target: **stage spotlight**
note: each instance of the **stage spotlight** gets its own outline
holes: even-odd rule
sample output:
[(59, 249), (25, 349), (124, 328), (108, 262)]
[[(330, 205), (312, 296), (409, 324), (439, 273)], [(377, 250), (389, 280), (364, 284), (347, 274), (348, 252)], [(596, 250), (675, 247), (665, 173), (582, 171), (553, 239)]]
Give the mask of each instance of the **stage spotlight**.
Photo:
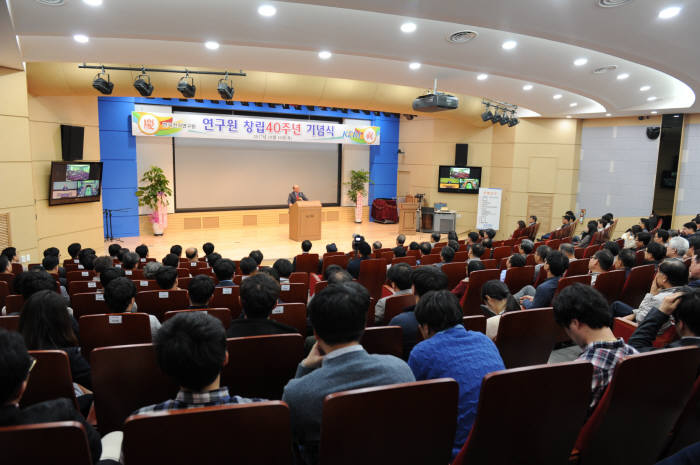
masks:
[(486, 111), (481, 114), (482, 119), (484, 122), (489, 121), (493, 118), (493, 113), (489, 110), (487, 109)]
[[(105, 73), (103, 68), (102, 72), (97, 74), (94, 79), (92, 85), (94, 88), (103, 94), (108, 95), (112, 93), (115, 84), (110, 81), (110, 75)], [(106, 79), (103, 77), (106, 76)]]
[(178, 81), (177, 89), (184, 97), (189, 98), (194, 98), (196, 91), (196, 87), (194, 84), (194, 79), (187, 74)]
[(519, 119), (515, 116), (514, 112), (512, 115), (511, 113), (511, 117), (508, 123), (508, 126), (511, 127), (515, 126), (515, 125), (519, 124)]
[(491, 120), (494, 125), (501, 122), (502, 115), (496, 112), (492, 118)]
[(228, 74), (226, 74), (225, 77), (219, 80), (217, 90), (221, 97), (225, 100), (231, 100), (234, 94), (234, 90), (233, 86), (232, 81), (228, 79)]
[(507, 113), (504, 112), (501, 117), (500, 121), (499, 121), (502, 126), (509, 124), (510, 120)]
[(150, 78), (147, 74), (143, 73), (138, 75), (136, 80), (135, 80), (133, 85), (141, 96), (147, 97), (151, 96), (154, 89), (153, 85), (151, 83)]

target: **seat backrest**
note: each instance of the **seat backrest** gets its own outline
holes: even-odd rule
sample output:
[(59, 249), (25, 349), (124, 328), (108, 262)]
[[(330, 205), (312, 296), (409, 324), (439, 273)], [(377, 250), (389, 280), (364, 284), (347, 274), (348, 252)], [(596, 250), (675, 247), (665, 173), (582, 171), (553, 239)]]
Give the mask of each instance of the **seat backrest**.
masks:
[(18, 331), (19, 323), (19, 315), (8, 315), (6, 316), (0, 316), (0, 327), (8, 331)]
[(292, 272), (289, 277), (289, 282), (299, 284), (304, 284), (307, 293), (308, 293), (309, 281), (309, 272), (302, 272), (298, 271), (296, 272)]
[(106, 434), (112, 431), (121, 430), (124, 420), (136, 410), (142, 407), (172, 399), (178, 391), (178, 387), (173, 380), (163, 373), (157, 364), (153, 344), (142, 344), (95, 348), (91, 355), (91, 364), (95, 410), (101, 434)]
[(350, 260), (350, 257), (346, 255), (336, 255), (326, 256), (324, 255), (322, 270), (322, 274), (324, 273), (328, 266), (333, 265), (337, 265), (344, 269), (346, 269)]
[(229, 363), (224, 367), (221, 378), (221, 385), (229, 387), (231, 395), (269, 399), (281, 399), (283, 389), (287, 382), (294, 377), (298, 365), (304, 357), (304, 338), (299, 334), (281, 334), (227, 339), (227, 344), (229, 355)]
[(676, 423), (670, 444), (666, 451), (668, 455), (673, 454), (686, 447), (696, 442), (700, 436), (700, 376), (694, 384), (690, 397), (681, 415)]
[(554, 319), (552, 308), (535, 309), (507, 312), (501, 316), (495, 341), (507, 369), (547, 363), (559, 332), (558, 327)]
[(306, 303), (308, 299), (307, 286), (303, 284), (299, 283), (293, 283), (284, 283), (280, 285), (281, 290), (279, 298), (282, 301), (286, 303)]
[(240, 296), (240, 286), (228, 286), (226, 287), (217, 287), (214, 289), (214, 293), (209, 303), (213, 308), (229, 308), (233, 320), (240, 316), (242, 310), (239, 298)]
[(157, 291), (146, 291), (138, 292), (136, 296), (136, 303), (140, 312), (152, 314), (162, 321), (164, 317), (165, 312), (172, 310), (186, 309), (189, 305), (189, 300), (187, 291), (183, 290), (161, 290)]
[(37, 361), (29, 377), (26, 390), (20, 401), (20, 406), (24, 407), (44, 401), (63, 397), (72, 400), (78, 408), (78, 406), (73, 387), (69, 360), (67, 354), (61, 350), (37, 350), (39, 351), (28, 351)]
[(446, 263), (442, 265), (441, 269), (443, 273), (447, 276), (448, 280), (448, 289), (452, 289), (458, 285), (466, 276), (466, 262), (455, 262), (453, 263)]
[(12, 464), (41, 464), (64, 465), (92, 465), (91, 455), (85, 430), (79, 422), (71, 421), (64, 421), (5, 427), (0, 427), (0, 447), (3, 463)]
[(469, 277), (469, 284), (465, 293), (462, 299), (462, 303), (463, 313), (465, 316), (482, 314), (480, 307), (481, 303), (481, 289), (484, 283), (492, 279), (499, 279), (500, 275), (500, 270), (494, 269), (486, 269), (472, 272)]
[(134, 269), (128, 270), (124, 269), (125, 276), (129, 279), (136, 280), (143, 279), (145, 278), (144, 273), (144, 271), (140, 269)]
[(486, 317), (483, 315), (472, 315), (470, 316), (464, 316), (462, 320), (463, 325), (467, 330), (476, 331), (480, 332), (485, 334), (486, 330)]
[(102, 284), (98, 281), (72, 281), (68, 283), (68, 287), (67, 291), (71, 296), (78, 293), (93, 293), (102, 288)]
[(640, 251), (636, 251), (636, 259), (635, 264), (636, 266), (640, 266), (644, 264), (645, 258), (645, 251), (643, 250), (638, 250)]
[(534, 266), (535, 264), (535, 260), (534, 253), (529, 253), (531, 254), (526, 255), (526, 265), (529, 266)]
[(453, 262), (466, 262), (468, 259), (468, 252), (466, 251), (460, 251), (456, 252), (453, 258)]
[(105, 314), (85, 315), (80, 317), (79, 322), (81, 349), (84, 357), (89, 361), (92, 350), (98, 347), (114, 346), (118, 345), (148, 343), (152, 340), (149, 317), (146, 313), (120, 313), (118, 314)]
[(316, 294), (323, 290), (328, 285), (328, 281), (319, 281), (315, 283), (314, 290), (314, 294)]
[(178, 277), (178, 279), (183, 278), (185, 278), (190, 276), (190, 269), (183, 266), (185, 265), (181, 263), (180, 266), (182, 266), (176, 269)]
[(539, 272), (532, 285), (536, 288), (543, 282), (547, 279), (547, 272), (545, 268), (541, 267)]
[(593, 287), (603, 294), (607, 299), (609, 304), (618, 299), (625, 282), (626, 276), (625, 270), (614, 270), (612, 271), (605, 272), (598, 274), (594, 283), (593, 282)]
[[(324, 399), (319, 457), (319, 465), (362, 465), (398, 464), (449, 464), (456, 427), (456, 413), (459, 385), (451, 378), (434, 380), (352, 390), (330, 394)], [(382, 437), (382, 446), (367, 440), (348, 441), (348, 438), (373, 438)], [(410, 444), (410, 447), (390, 447), (393, 445)], [(415, 408), (422, 405), (431, 408)]]
[(512, 253), (512, 246), (501, 246), (499, 247), (495, 247), (493, 251), (493, 259), (499, 260), (503, 258), (509, 257)]
[(563, 277), (559, 279), (557, 288), (554, 295), (558, 295), (561, 290), (570, 285), (576, 283), (580, 283), (586, 285), (590, 285), (592, 277), (591, 275), (581, 275), (575, 276)]
[(135, 285), (138, 292), (144, 291), (159, 290), (160, 288), (155, 280), (139, 279), (141, 280), (131, 280)]
[(303, 336), (306, 336), (307, 330), (306, 307), (305, 303), (300, 303), (286, 303), (277, 305), (272, 311), (269, 319), (285, 324), (294, 328)]
[(483, 266), (484, 264), (485, 269), (499, 269), (499, 265), (498, 260), (494, 259), (484, 259), (486, 260), (482, 260)]
[(589, 270), (588, 265), (589, 267), (590, 258), (583, 258), (571, 261), (570, 261), (567, 269), (564, 275), (564, 277), (583, 275), (588, 274)]
[(430, 255), (424, 255), (420, 257), (420, 261), (421, 265), (429, 265), (439, 263), (441, 260), (441, 256), (438, 254), (434, 254)]
[(6, 297), (10, 294), (9, 289), (9, 284), (3, 281), (0, 281), (0, 308), (5, 305), (5, 301)]
[[(590, 245), (584, 249), (583, 257), (581, 258), (590, 258), (600, 249), (600, 245)], [(593, 240), (590, 241), (593, 242)]]
[(414, 305), (416, 302), (414, 294), (406, 294), (404, 295), (397, 295), (388, 297), (385, 302), (384, 322), (388, 325), (392, 318), (403, 312), (404, 308)]
[(366, 328), (360, 342), (367, 352), (371, 354), (378, 354), (393, 355), (399, 358), (403, 356), (402, 330), (400, 326), (379, 326), (377, 327)]
[(634, 308), (638, 308), (645, 295), (649, 292), (652, 282), (656, 272), (654, 264), (633, 267), (628, 276), (620, 295), (620, 300)]
[[(598, 464), (634, 465), (655, 463), (667, 441), (670, 432), (688, 400), (700, 360), (700, 348), (693, 346), (647, 352), (626, 357), (616, 366), (613, 377), (605, 393), (582, 429), (575, 445), (580, 452), (579, 465)], [(634, 447), (622, 447), (623, 444), (634, 444)]]
[(5, 298), (6, 311), (8, 315), (14, 313), (19, 313), (24, 303), (24, 298), (22, 295), (10, 294)]
[(521, 290), (524, 286), (533, 284), (535, 266), (526, 266), (524, 267), (513, 267), (507, 270), (504, 283), (507, 285), (511, 293), (514, 294)]
[[(189, 312), (194, 312), (201, 311), (205, 312), (219, 320), (226, 329), (230, 326), (232, 320), (231, 315), (231, 311), (227, 308), (208, 308), (204, 309), (196, 309), (176, 310), (172, 310), (164, 313), (164, 322), (180, 313)], [(148, 342), (147, 340), (142, 342)]]
[(406, 263), (410, 265), (411, 266), (415, 266), (417, 261), (416, 257), (412, 256), (406, 256), (404, 257), (396, 257), (392, 259), (391, 264), (393, 265), (399, 263)]
[(358, 277), (358, 282), (367, 288), (371, 297), (377, 299), (381, 298), (382, 287), (386, 280), (387, 259), (381, 258), (379, 259), (371, 259), (361, 261), (359, 274)]
[(70, 271), (66, 273), (66, 279), (68, 282), (73, 281), (80, 281), (91, 280), (96, 274), (94, 270), (80, 270), (76, 271)]
[(389, 249), (389, 250), (382, 251), (381, 253), (375, 255), (377, 259), (378, 258), (384, 259), (389, 264), (394, 257), (394, 253), (393, 250)]
[(315, 273), (318, 271), (319, 259), (319, 254), (300, 254), (295, 257), (295, 271), (300, 272)]
[(95, 314), (102, 314), (109, 313), (109, 309), (104, 299), (104, 294), (95, 292), (88, 292), (84, 293), (78, 293), (71, 296), (71, 306), (73, 310), (73, 314), (74, 318), (79, 319), (81, 316)]
[[(292, 465), (291, 432), (289, 410), (286, 404), (274, 401), (246, 404), (217, 406), (175, 411), (167, 411), (129, 417), (124, 426), (123, 452), (125, 462), (131, 465), (147, 465), (159, 463), (181, 464), (218, 463), (225, 457), (228, 462), (240, 465), (269, 464)], [(207, 447), (192, 447), (196, 443)]]
[(410, 249), (406, 251), (406, 255), (414, 257), (418, 259), (420, 258), (421, 254), (420, 250), (410, 250)]
[[(508, 369), (487, 374), (482, 381), (476, 417), (467, 440), (452, 465), (480, 464), (506, 464), (525, 463), (543, 465), (566, 464), (580, 428), (585, 420), (590, 399), (590, 389), (592, 374), (592, 366), (589, 362), (577, 361), (567, 363), (533, 366), (524, 368)], [(503, 437), (508, 437), (508, 447), (503, 447)], [(503, 421), (504, 416), (508, 416), (508, 421)]]

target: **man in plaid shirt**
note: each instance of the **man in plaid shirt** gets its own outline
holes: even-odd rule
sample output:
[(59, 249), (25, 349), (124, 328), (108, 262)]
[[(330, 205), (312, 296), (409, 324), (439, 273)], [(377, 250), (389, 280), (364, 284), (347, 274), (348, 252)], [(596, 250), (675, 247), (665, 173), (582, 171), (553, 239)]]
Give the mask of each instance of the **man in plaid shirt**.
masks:
[(590, 361), (593, 366), (592, 389), (592, 395), (589, 412), (592, 412), (604, 393), (613, 376), (617, 363), (627, 356), (638, 353), (636, 349), (626, 344), (621, 338), (617, 339), (611, 331), (612, 320), (606, 299), (596, 290), (590, 286), (577, 283), (563, 289), (553, 303), (555, 321), (560, 325), (576, 344), (584, 350), (579, 359)]

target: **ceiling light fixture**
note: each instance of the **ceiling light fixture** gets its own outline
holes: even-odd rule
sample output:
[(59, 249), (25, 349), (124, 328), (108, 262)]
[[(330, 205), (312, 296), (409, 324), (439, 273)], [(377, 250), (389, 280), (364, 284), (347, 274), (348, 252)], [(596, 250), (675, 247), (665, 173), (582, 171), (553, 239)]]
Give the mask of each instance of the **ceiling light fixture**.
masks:
[(110, 95), (112, 93), (114, 86), (110, 79), (110, 75), (105, 72), (104, 67), (101, 72), (97, 74), (93, 80), (92, 86), (101, 93), (106, 95)]
[(573, 63), (576, 67), (582, 66), (588, 63), (588, 59), (586, 58), (577, 58)]
[(556, 94), (551, 97), (555, 100), (559, 100), (560, 99), (563, 97), (562, 94)]
[(267, 4), (262, 4), (264, 5), (259, 6), (257, 12), (262, 16), (267, 17), (271, 17), (275, 15), (277, 11), (275, 6)]
[(232, 82), (228, 77), (228, 72), (223, 78), (219, 80), (217, 90), (221, 97), (225, 100), (231, 100), (234, 94), (234, 90)]
[(503, 41), (502, 48), (505, 50), (511, 50), (516, 48), (517, 46), (517, 42), (513, 40), (509, 40), (504, 42)]
[(571, 119), (573, 117), (571, 115), (567, 115), (566, 117), (567, 119)]
[(405, 22), (407, 23), (403, 23), (400, 27), (401, 31), (405, 33), (412, 33), (416, 31), (417, 27), (415, 23), (411, 22)]
[(670, 19), (676, 16), (680, 13), (681, 9), (681, 7), (676, 6), (672, 6), (661, 10), (658, 15), (658, 18), (663, 20)]
[(578, 103), (574, 102), (570, 103), (569, 106), (573, 108), (574, 107), (578, 106)]
[(87, 5), (94, 7), (101, 6), (103, 2), (102, 0), (83, 0), (83, 4), (84, 3)]
[(651, 96), (647, 98), (647, 101), (652, 102), (652, 101), (656, 101), (657, 99), (657, 97), (655, 96)]
[(186, 75), (180, 79), (177, 86), (177, 90), (186, 98), (194, 98), (196, 91), (196, 87), (194, 84), (194, 80), (186, 71)]
[(611, 117), (612, 116), (611, 113), (606, 113), (605, 117), (606, 116), (607, 117)]
[(138, 75), (136, 79), (133, 84), (134, 88), (138, 91), (141, 96), (147, 97), (151, 96), (154, 89), (153, 85), (151, 83), (150, 76), (144, 71), (146, 70), (142, 70), (142, 73)]
[(649, 91), (651, 87), (649, 85), (645, 85), (639, 88), (640, 91), (643, 92)]
[(533, 85), (529, 84), (525, 84), (527, 85), (524, 85), (522, 89), (525, 91), (529, 91), (533, 89)]
[(630, 75), (627, 73), (622, 73), (618, 75), (617, 76), (617, 80), (624, 80), (628, 79)]
[(318, 53), (318, 57), (321, 59), (326, 60), (331, 58), (332, 54), (330, 51), (321, 51)]
[(421, 63), (417, 62), (412, 62), (409, 64), (409, 68), (412, 70), (417, 70), (421, 68)]
[(655, 111), (651, 111), (650, 113), (655, 115), (656, 114), (659, 112)]
[(205, 47), (210, 50), (215, 50), (219, 49), (220, 45), (218, 42), (214, 41), (208, 41), (206, 42), (205, 43)]
[(82, 44), (87, 43), (89, 42), (89, 38), (87, 35), (81, 34), (75, 34), (73, 37), (73, 39), (77, 42)]
[(477, 80), (482, 81), (488, 79), (488, 74), (482, 73), (477, 76)]

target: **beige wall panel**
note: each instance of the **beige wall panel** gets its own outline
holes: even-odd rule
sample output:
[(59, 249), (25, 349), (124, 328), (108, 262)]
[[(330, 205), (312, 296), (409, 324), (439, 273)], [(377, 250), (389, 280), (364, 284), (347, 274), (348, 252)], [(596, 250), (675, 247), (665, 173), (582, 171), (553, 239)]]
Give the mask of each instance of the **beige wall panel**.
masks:
[(61, 160), (61, 155), (62, 151), (61, 147), (60, 124), (55, 122), (33, 121), (30, 120), (29, 126), (30, 132), (30, 140), (32, 159), (34, 161), (57, 161)]
[(269, 102), (292, 103), (302, 103), (312, 105), (317, 105), (321, 98), (326, 79), (325, 77), (292, 75), (280, 73), (267, 73), (267, 78), (264, 99)]
[(555, 184), (557, 172), (556, 167), (551, 158), (537, 157), (529, 159), (528, 188), (528, 192), (539, 193), (550, 193), (555, 191)]
[(0, 163), (0, 200), (0, 208), (5, 208), (27, 206), (32, 206), (34, 203), (32, 180), (32, 173), (31, 162), (9, 162), (7, 163)]
[[(85, 160), (96, 161), (100, 161), (99, 129), (100, 128), (90, 126), (85, 128), (84, 135), (83, 158)], [(57, 157), (60, 158), (60, 153)]]
[[(491, 167), (489, 170), (490, 173), (488, 187), (496, 188), (500, 188), (506, 191), (510, 191), (512, 186), (512, 169), (508, 168), (495, 167)], [(484, 185), (486, 184), (482, 183)]]
[(485, 129), (478, 127), (460, 121), (446, 120), (435, 123), (434, 130), (434, 140), (443, 141), (447, 141), (453, 143), (492, 143), (492, 131), (490, 127)]
[[(672, 229), (676, 229), (678, 230), (682, 229), (683, 224), (684, 224), (691, 221), (696, 217), (693, 215), (683, 215), (681, 216), (673, 217), (672, 223), (671, 225)], [(637, 218), (635, 223), (634, 224), (640, 220)]]
[(33, 96), (29, 95), (29, 118), (33, 121), (56, 122), (63, 124), (86, 126), (98, 126), (98, 103), (97, 96), (90, 97), (86, 96)]
[[(473, 166), (492, 166), (492, 144), (480, 143), (469, 143), (468, 154), (468, 165)], [(452, 163), (454, 159), (454, 153), (453, 154)], [(454, 151), (454, 145), (451, 149)]]
[(0, 213), (10, 213), (11, 235), (12, 244), (19, 250), (27, 250), (37, 248), (37, 237), (35, 223), (35, 215), (33, 206), (24, 206), (26, 207), (6, 208), (0, 208)]
[(662, 117), (661, 115), (656, 115), (640, 121), (637, 117), (597, 118), (599, 119), (586, 119), (582, 120), (582, 127), (599, 127), (622, 126), (660, 126)]
[(376, 84), (363, 81), (356, 81), (348, 79), (327, 79), (321, 95), (321, 102), (331, 100), (336, 104), (333, 106), (352, 108), (372, 108), (372, 98), (376, 89)]
[(32, 162), (33, 184), (35, 200), (42, 200), (47, 201), (49, 193), (49, 185), (51, 162), (49, 161), (36, 161)]
[(432, 144), (435, 140), (434, 136), (435, 120), (430, 118), (423, 118), (419, 116), (418, 118), (411, 120), (400, 120), (399, 132), (400, 144), (407, 143), (420, 143), (420, 142)]
[(526, 193), (514, 192), (509, 195), (510, 200), (509, 204), (509, 208), (506, 210), (509, 215), (518, 217), (520, 219), (524, 219), (528, 214), (527, 210), (528, 202), (528, 194)]
[(553, 201), (552, 218), (557, 219), (557, 221), (552, 223), (558, 226), (561, 222), (561, 217), (566, 211), (570, 210), (574, 210), (576, 203), (576, 194), (569, 195), (557, 194), (553, 196)]
[(573, 195), (577, 195), (578, 171), (576, 170), (563, 170), (559, 169), (561, 170), (557, 170), (555, 180), (555, 188), (554, 192), (558, 194)]
[(0, 114), (0, 141), (2, 141), (2, 162), (13, 161), (30, 161), (31, 154), (29, 140), (29, 122), (26, 117), (6, 116)]
[(104, 241), (103, 231), (101, 227), (80, 231), (74, 231), (63, 234), (57, 234), (41, 238), (38, 244), (39, 251), (42, 251), (50, 247), (57, 247), (61, 253), (61, 261), (68, 257), (67, 248), (71, 243), (76, 242), (80, 243), (83, 248), (91, 248), (95, 249), (98, 255), (102, 255), (105, 247)]
[(26, 73), (22, 71), (18, 71), (0, 67), (0, 114), (8, 116), (15, 116), (26, 117), (28, 114)]
[(543, 118), (539, 119), (523, 119), (520, 124), (511, 129), (515, 129), (515, 141), (521, 143), (569, 144), (575, 144), (577, 140), (578, 128), (578, 121), (573, 119), (552, 119)]
[(494, 166), (508, 168), (512, 168), (514, 165), (514, 154), (515, 148), (514, 144), (508, 143), (499, 143), (495, 144), (492, 144), (491, 157), (491, 165)]
[[(499, 124), (489, 126), (492, 134), (492, 142), (495, 144), (508, 144), (516, 142), (517, 131), (512, 128), (502, 126)], [(526, 120), (521, 120), (521, 125), (522, 123)], [(514, 128), (520, 127), (519, 125)]]
[(688, 114), (690, 115), (685, 115), (684, 121), (688, 124), (700, 124), (700, 114)]
[(57, 235), (68, 234), (78, 231), (90, 230), (97, 227), (102, 228), (102, 206), (101, 202), (96, 202), (81, 204), (63, 205), (50, 207), (47, 200), (42, 200), (36, 202), (37, 220), (37, 233), (39, 238), (52, 237)]

